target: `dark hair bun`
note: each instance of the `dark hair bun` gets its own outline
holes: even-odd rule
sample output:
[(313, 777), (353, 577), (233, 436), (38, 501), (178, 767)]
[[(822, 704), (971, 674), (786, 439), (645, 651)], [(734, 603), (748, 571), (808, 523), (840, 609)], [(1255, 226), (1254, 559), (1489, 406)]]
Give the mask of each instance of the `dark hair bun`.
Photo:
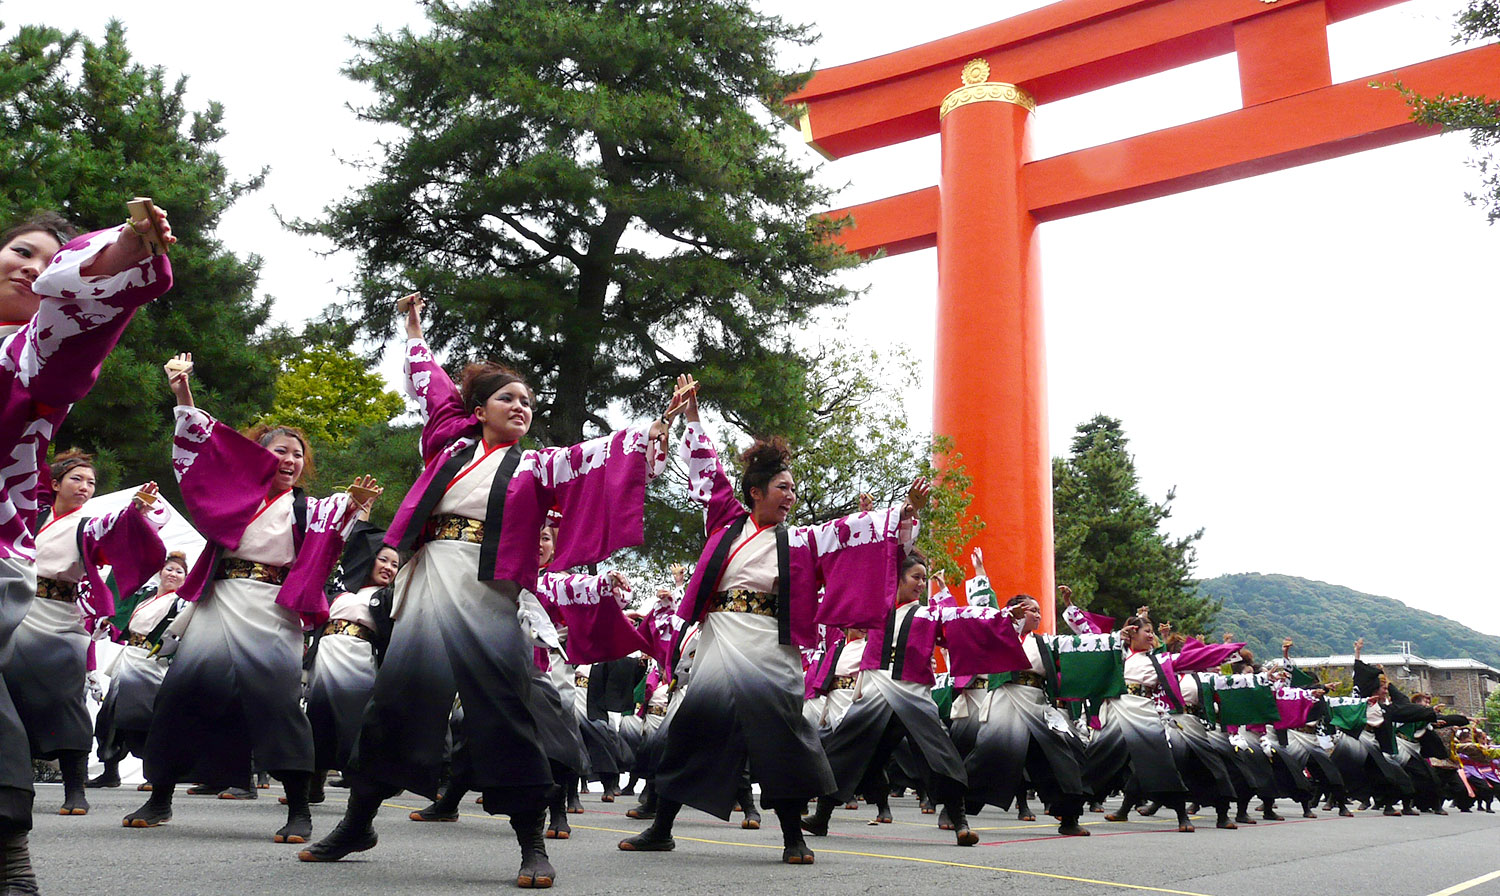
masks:
[(766, 439), (758, 439), (740, 455), (740, 459), (743, 469), (741, 480), (741, 494), (746, 504), (753, 504), (751, 489), (768, 489), (772, 479), (782, 472), (790, 469), (792, 454), (790, 447), (784, 438), (777, 436)]

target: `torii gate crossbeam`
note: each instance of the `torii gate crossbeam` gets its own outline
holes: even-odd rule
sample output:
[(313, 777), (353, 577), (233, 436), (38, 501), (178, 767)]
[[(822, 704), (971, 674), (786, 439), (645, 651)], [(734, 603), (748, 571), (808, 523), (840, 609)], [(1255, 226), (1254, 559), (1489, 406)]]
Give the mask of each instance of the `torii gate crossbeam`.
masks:
[[(1040, 223), (1323, 160), (1435, 133), (1414, 124), (1399, 93), (1369, 86), (1400, 81), (1421, 93), (1500, 94), (1500, 45), (1485, 46), (1350, 82), (1332, 84), (1326, 26), (1403, 0), (1065, 0), (1003, 21), (885, 56), (819, 71), (788, 102), (798, 107), (804, 138), (832, 159), (940, 132), (943, 156), (938, 186), (829, 213), (853, 221), (838, 237), (847, 249), (865, 255), (939, 249), (934, 431), (951, 437), (975, 481), (974, 511), (988, 524), (980, 539), (997, 595), (1028, 592), (1042, 600), (1046, 625), (1054, 618), (1050, 455), (1047, 446), (1044, 348), (1035, 229)], [(1243, 107), (1227, 114), (1045, 159), (1031, 159), (1029, 130), (1035, 106), (1230, 52), (1237, 53)]]

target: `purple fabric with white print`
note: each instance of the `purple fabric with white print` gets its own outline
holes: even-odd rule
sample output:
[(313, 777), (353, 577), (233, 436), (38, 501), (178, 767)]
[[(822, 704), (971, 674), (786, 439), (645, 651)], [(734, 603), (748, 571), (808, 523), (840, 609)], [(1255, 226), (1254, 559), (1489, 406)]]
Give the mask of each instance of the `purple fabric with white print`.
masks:
[[(600, 562), (617, 550), (638, 545), (644, 540), (643, 510), (646, 481), (656, 472), (648, 465), (649, 424), (638, 425), (569, 447), (525, 451), (507, 489), (503, 522), (493, 569), (477, 571), (488, 580), (511, 580), (535, 592), (537, 538), (550, 510), (560, 510), (563, 521), (558, 530), (553, 565), (563, 569)], [(465, 412), (458, 389), (421, 339), (410, 340), (405, 361), (408, 391), (425, 420), (420, 443), (425, 469), (403, 500), (386, 535), (385, 543), (397, 547), (412, 529), (424, 526), (427, 520), (415, 518), (418, 506), (448, 460), (473, 445), (482, 431), (473, 415)]]
[(819, 626), (823, 639), (823, 645), (805, 671), (804, 700), (811, 700), (823, 693), (823, 685), (830, 675), (833, 665), (837, 663), (839, 651), (845, 642), (844, 633), (840, 630)]
[(949, 651), (948, 670), (955, 677), (1029, 670), (1031, 666), (1010, 614), (999, 608), (970, 606), (942, 606), (939, 612), (943, 639)]
[(535, 594), (554, 622), (567, 627), (568, 635), (565, 650), (569, 663), (576, 664), (616, 661), (637, 651), (648, 652), (650, 646), (625, 615), (619, 597), (626, 595), (604, 576), (549, 573), (538, 575)]
[[(817, 624), (840, 627), (876, 628), (883, 625), (894, 604), (902, 539), (915, 539), (915, 526), (902, 533), (899, 507), (888, 510), (858, 513), (813, 526), (788, 527), (790, 555), (791, 641), (800, 648), (817, 645)], [(749, 515), (736, 496), (711, 439), (700, 424), (688, 424), (682, 452), (688, 469), (689, 496), (705, 506), (705, 545), (677, 614), (688, 621), (702, 620), (718, 582), (703, 582), (712, 555), (731, 524)]]
[(1321, 698), (1315, 697), (1310, 690), (1278, 684), (1273, 686), (1279, 718), (1274, 727), (1280, 730), (1299, 728), (1308, 724), (1308, 717)]
[(1245, 643), (1206, 644), (1194, 638), (1187, 638), (1178, 652), (1173, 655), (1173, 665), (1178, 673), (1183, 674), (1217, 670), (1243, 647)]
[(101, 565), (110, 565), (119, 593), (132, 594), (163, 567), (167, 551), (158, 531), (168, 518), (164, 508), (149, 516), (141, 512), (133, 501), (120, 510), (84, 521), (81, 536), (83, 569), (86, 583), (86, 595), (81, 600), (86, 629), (93, 630), (93, 622), (113, 616), (116, 611), (114, 593), (107, 585), (100, 571)]
[(647, 644), (646, 653), (659, 664), (664, 667), (670, 664), (671, 648), (681, 623), (676, 614), (676, 599), (664, 601), (658, 599), (642, 617), (636, 629)]
[(0, 557), (34, 560), (35, 523), (39, 509), (38, 494), (48, 485), (39, 481), (49, 443), (74, 404), (86, 395), (96, 381), (103, 363), (138, 308), (169, 290), (172, 284), (171, 266), (165, 255), (153, 257), (110, 277), (84, 278), (81, 268), (122, 235), (123, 226), (74, 238), (63, 247), (31, 288), (41, 300), (36, 316), (0, 344), (0, 445), (8, 446), (0, 465)]
[[(196, 529), (215, 549), (234, 550), (267, 497), (278, 466), (275, 454), (198, 409), (181, 406), (175, 409), (176, 421), (173, 451), (173, 468), (183, 496), (185, 508)], [(347, 492), (320, 499), (308, 499), (306, 534), (279, 590), (276, 603), (299, 614), (304, 625), (318, 625), (328, 619), (328, 601), (323, 587), (342, 554), (344, 541), (356, 520)], [(204, 591), (220, 551), (209, 548), (202, 553), (178, 593), (185, 601), (196, 602)]]

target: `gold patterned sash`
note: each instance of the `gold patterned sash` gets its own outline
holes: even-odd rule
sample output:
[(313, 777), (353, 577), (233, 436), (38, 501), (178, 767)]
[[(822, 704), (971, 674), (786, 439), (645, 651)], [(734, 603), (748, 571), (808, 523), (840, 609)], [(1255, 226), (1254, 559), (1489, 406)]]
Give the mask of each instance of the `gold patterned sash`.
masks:
[(429, 517), (424, 530), (427, 540), (453, 540), (476, 544), (482, 543), (484, 536), (484, 525), (482, 521), (450, 514), (439, 514)]
[(149, 650), (151, 646), (151, 642), (149, 636), (135, 633), (130, 631), (127, 635), (126, 646), (131, 647), (136, 647)]
[(354, 621), (342, 619), (328, 621), (323, 630), (323, 635), (344, 635), (368, 642), (374, 642), (374, 631), (368, 627)]
[(1153, 697), (1158, 693), (1159, 689), (1157, 686), (1147, 685), (1135, 682), (1127, 682), (1126, 687), (1127, 693), (1138, 696), (1147, 697)]
[(280, 586), (285, 579), (288, 568), (237, 558), (227, 558), (222, 561), (217, 578), (222, 580), (233, 579), (247, 579)]
[(665, 716), (667, 713), (667, 707), (664, 705), (654, 705), (647, 705), (646, 711), (648, 715), (657, 716)]
[(1043, 675), (1030, 671), (1017, 671), (1012, 673), (1012, 681), (1017, 684), (1039, 689), (1045, 689), (1045, 679)]
[(727, 591), (716, 593), (709, 612), (719, 611), (745, 613), (775, 618), (777, 614), (777, 597), (773, 594), (749, 591), (744, 589), (731, 589)]
[(79, 598), (78, 584), (42, 577), (37, 577), (37, 597), (67, 603), (75, 602)]
[(586, 689), (588, 687), (589, 677), (579, 673), (575, 673), (575, 678), (574, 683), (576, 688)]
[(855, 686), (855, 676), (836, 676), (833, 681), (833, 689), (853, 689)]

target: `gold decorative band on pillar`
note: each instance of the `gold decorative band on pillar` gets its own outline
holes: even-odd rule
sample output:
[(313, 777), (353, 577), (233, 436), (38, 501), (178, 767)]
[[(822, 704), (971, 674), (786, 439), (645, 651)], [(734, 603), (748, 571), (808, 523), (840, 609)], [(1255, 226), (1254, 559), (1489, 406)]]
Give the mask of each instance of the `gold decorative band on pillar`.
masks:
[(989, 81), (990, 67), (985, 59), (974, 59), (965, 65), (962, 74), (964, 85), (947, 95), (940, 106), (940, 119), (944, 117), (954, 108), (976, 102), (1005, 102), (1021, 106), (1034, 114), (1036, 107), (1036, 101), (1029, 93), (1013, 84)]

